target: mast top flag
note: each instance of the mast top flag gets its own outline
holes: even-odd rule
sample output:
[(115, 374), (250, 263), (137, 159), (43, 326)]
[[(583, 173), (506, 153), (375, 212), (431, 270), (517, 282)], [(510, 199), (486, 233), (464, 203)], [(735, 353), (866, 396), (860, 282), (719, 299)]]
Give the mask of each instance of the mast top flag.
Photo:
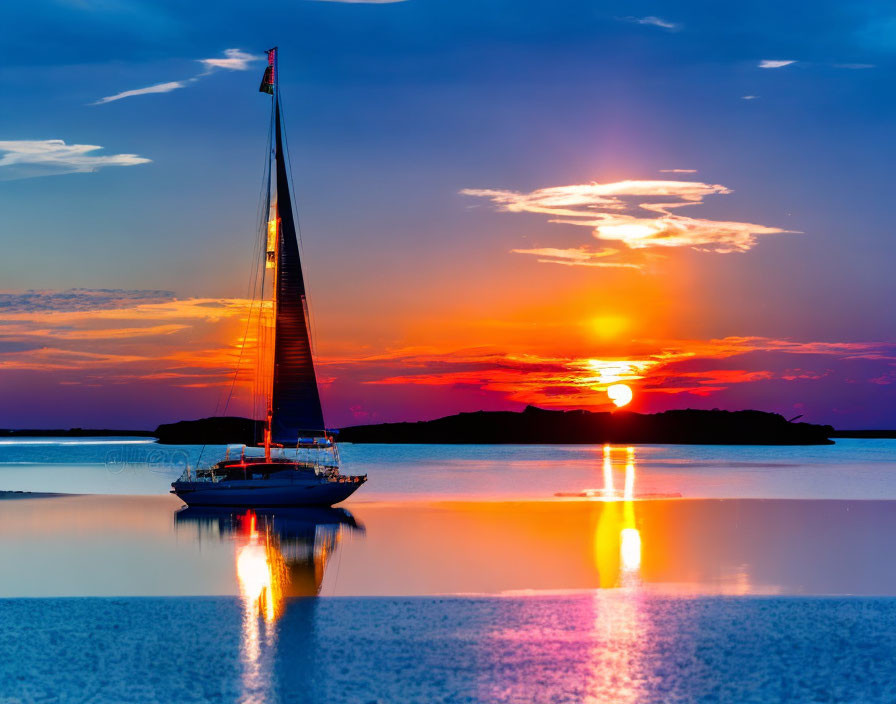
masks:
[(265, 71), (258, 91), (274, 95), (275, 90), (276, 72), (276, 64), (277, 46), (266, 51), (268, 59), (268, 65)]

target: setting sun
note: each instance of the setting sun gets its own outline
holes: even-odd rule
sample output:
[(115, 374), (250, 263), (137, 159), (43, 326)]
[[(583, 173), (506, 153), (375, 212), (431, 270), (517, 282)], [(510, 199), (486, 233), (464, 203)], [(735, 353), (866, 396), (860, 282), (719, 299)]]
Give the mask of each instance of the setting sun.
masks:
[(607, 388), (607, 393), (611, 401), (618, 407), (622, 407), (630, 403), (633, 398), (633, 393), (631, 388), (625, 384), (613, 384)]

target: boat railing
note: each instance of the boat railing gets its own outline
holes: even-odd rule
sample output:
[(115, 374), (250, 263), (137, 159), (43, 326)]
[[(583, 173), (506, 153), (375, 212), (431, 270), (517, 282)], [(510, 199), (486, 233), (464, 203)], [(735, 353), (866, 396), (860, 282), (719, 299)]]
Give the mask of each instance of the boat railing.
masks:
[(329, 481), (337, 483), (364, 483), (367, 479), (367, 475), (348, 475), (336, 474), (328, 477)]

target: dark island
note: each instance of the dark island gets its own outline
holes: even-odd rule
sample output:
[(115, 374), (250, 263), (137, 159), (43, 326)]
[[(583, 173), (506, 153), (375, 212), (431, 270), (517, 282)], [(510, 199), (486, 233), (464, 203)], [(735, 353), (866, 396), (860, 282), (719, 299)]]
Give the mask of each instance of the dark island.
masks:
[[(590, 444), (613, 443), (781, 445), (805, 445), (832, 444), (831, 438), (895, 438), (896, 430), (835, 430), (831, 426), (788, 421), (782, 415), (758, 411), (676, 410), (653, 414), (627, 412), (552, 411), (529, 406), (522, 412), (503, 411), (463, 413), (429, 421), (390, 423), (347, 427), (338, 432), (339, 441), (357, 443), (477, 444)], [(263, 436), (263, 422), (239, 417), (214, 417), (159, 425), (155, 431), (108, 429), (0, 429), (0, 437), (66, 436), (71, 437), (107, 436), (132, 436), (155, 437), (162, 444), (193, 445), (258, 444)]]
[(70, 428), (68, 429), (0, 429), (0, 437), (147, 437), (152, 438), (156, 437), (155, 431), (143, 430), (100, 429)]
[[(347, 427), (338, 432), (340, 442), (367, 443), (469, 444), (586, 444), (619, 443), (785, 445), (830, 444), (835, 431), (831, 426), (789, 422), (781, 415), (759, 411), (677, 410), (653, 414), (626, 412), (552, 411), (529, 406), (522, 412), (485, 412), (463, 413), (434, 420)], [(239, 443), (254, 446), (262, 437), (262, 422), (244, 418), (222, 417), (160, 425), (154, 433), (162, 444), (216, 444)]]
[(676, 410), (652, 414), (628, 412), (551, 411), (529, 406), (523, 412), (484, 412), (464, 413), (428, 421), (355, 426), (341, 429), (339, 441), (356, 443), (525, 444), (585, 444), (618, 443), (777, 445), (807, 445), (832, 444), (831, 435), (835, 432), (832, 426), (790, 422), (778, 414), (758, 411)]
[(896, 430), (878, 429), (876, 430), (836, 430), (831, 437), (838, 438), (871, 439), (896, 439)]
[(185, 421), (159, 425), (154, 433), (155, 437), (163, 444), (187, 445), (206, 444), (211, 445), (242, 444), (250, 446), (257, 445), (263, 438), (264, 422), (240, 417), (230, 417), (224, 416)]

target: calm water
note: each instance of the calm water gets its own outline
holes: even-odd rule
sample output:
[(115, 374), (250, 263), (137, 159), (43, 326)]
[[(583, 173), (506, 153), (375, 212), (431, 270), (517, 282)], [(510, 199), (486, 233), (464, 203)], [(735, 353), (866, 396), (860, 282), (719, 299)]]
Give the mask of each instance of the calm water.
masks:
[(893, 664), (896, 654), (896, 599), (676, 598), (600, 592), (590, 595), (524, 598), (408, 598), (293, 600), (275, 624), (253, 629), (239, 600), (230, 598), (45, 600), (39, 604), (25, 600), (0, 601), (0, 701), (71, 702), (289, 702), (318, 704), (506, 702), (516, 704), (633, 704), (642, 702), (833, 703), (891, 704), (896, 698)]
[[(832, 446), (776, 447), (642, 445), (633, 447), (639, 494), (663, 494), (694, 498), (779, 498), (896, 499), (896, 440), (842, 440)], [(604, 449), (600, 446), (345, 445), (340, 448), (346, 473), (367, 473), (371, 480), (349, 502), (371, 499), (429, 497), (549, 498), (558, 493), (575, 493), (603, 487)], [(187, 464), (194, 466), (201, 453), (203, 463), (224, 458), (224, 447), (164, 446), (142, 439), (0, 439), (0, 490), (127, 494), (163, 494)], [(612, 447), (613, 465), (625, 461), (625, 447)]]
[[(343, 456), (347, 471), (368, 473), (370, 480), (341, 510), (211, 511), (188, 509), (166, 491), (171, 480), (198, 457), (200, 448), (156, 446), (144, 440), (0, 440), (0, 490), (83, 494), (40, 498), (7, 494), (0, 511), (0, 702), (486, 702), (893, 702), (896, 694), (896, 566), (891, 547), (896, 530), (896, 441), (840, 441), (836, 446), (805, 448), (639, 446), (623, 447), (345, 446)], [(221, 455), (224, 448), (205, 448), (208, 460)]]

